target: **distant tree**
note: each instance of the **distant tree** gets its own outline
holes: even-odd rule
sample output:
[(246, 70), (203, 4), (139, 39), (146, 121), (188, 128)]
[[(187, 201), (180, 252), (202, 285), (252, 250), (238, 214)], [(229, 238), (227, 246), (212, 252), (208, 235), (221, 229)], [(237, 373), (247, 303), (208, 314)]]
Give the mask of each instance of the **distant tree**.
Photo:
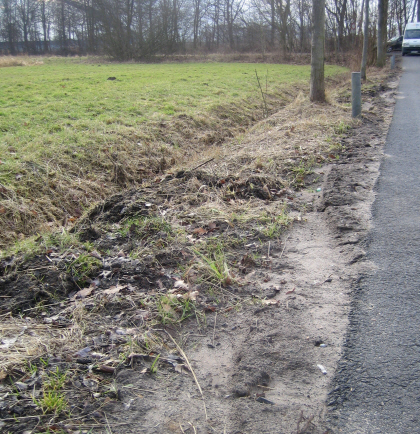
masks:
[(324, 56), (325, 34), (325, 0), (313, 0), (313, 4), (312, 8), (313, 12), (313, 25), (312, 38), (311, 61), (310, 101), (321, 102), (325, 102), (324, 69)]
[(336, 39), (336, 48), (337, 52), (342, 51), (343, 40), (345, 28), (345, 24), (347, 16), (347, 12), (348, 0), (329, 0), (326, 8), (330, 16), (332, 21), (334, 22), (333, 26)]
[(12, 55), (17, 53), (17, 45), (21, 37), (19, 29), (19, 24), (16, 13), (17, 9), (17, 5), (15, 0), (1, 0), (1, 7), (2, 11), (0, 23), (1, 23), (1, 35), (3, 39), (7, 42), (9, 51)]

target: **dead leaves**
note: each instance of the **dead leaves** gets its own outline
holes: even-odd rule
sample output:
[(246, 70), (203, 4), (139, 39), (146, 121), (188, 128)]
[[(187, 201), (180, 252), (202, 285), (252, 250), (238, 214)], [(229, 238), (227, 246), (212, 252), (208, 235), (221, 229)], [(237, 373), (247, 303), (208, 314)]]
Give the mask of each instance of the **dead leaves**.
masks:
[(182, 280), (177, 280), (174, 285), (173, 289), (169, 291), (168, 296), (169, 299), (179, 299), (196, 301), (198, 294), (199, 296), (199, 291), (195, 290), (192, 289), (189, 284), (185, 282)]
[(261, 301), (263, 305), (269, 306), (270, 305), (274, 305), (279, 306), (280, 302), (280, 300), (272, 299), (266, 299)]
[(197, 237), (199, 237), (203, 235), (207, 234), (207, 230), (204, 229), (200, 227), (195, 229), (191, 232), (195, 235), (197, 235)]
[(95, 288), (95, 287), (91, 285), (90, 287), (80, 290), (73, 296), (73, 300), (86, 298), (87, 297), (92, 293)]
[[(91, 295), (96, 288), (97, 290), (97, 285), (95, 281), (91, 283), (91, 285), (87, 288), (86, 288), (79, 290), (76, 294), (75, 293), (71, 299), (72, 300), (78, 300), (83, 299)], [(122, 285), (118, 284), (105, 289), (98, 292), (99, 294), (112, 295), (118, 294), (121, 291), (127, 289), (127, 285)]]
[(213, 232), (217, 230), (218, 228), (217, 224), (214, 222), (210, 222), (207, 226), (206, 228), (200, 227), (196, 228), (192, 230), (192, 234), (199, 238), (205, 235)]
[(115, 285), (117, 286), (112, 286), (109, 288), (105, 290), (103, 290), (103, 293), (106, 294), (111, 295), (119, 293), (119, 292), (127, 287), (128, 286), (122, 285)]

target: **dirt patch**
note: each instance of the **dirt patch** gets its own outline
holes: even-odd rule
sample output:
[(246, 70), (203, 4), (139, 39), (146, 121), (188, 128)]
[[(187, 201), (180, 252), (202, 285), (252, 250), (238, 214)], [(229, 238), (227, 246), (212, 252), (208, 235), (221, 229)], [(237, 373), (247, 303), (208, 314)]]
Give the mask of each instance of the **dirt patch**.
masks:
[[(0, 361), (0, 400), (1, 428), (13, 432), (78, 432), (82, 430), (94, 432), (135, 433), (225, 432), (229, 433), (322, 432), (328, 386), (336, 368), (344, 337), (353, 281), (370, 266), (363, 261), (363, 241), (369, 226), (370, 211), (381, 152), (392, 113), (396, 76), (386, 77), (378, 77), (384, 89), (369, 97), (370, 110), (354, 125), (336, 97), (330, 105), (314, 106), (301, 95), (290, 107), (261, 123), (235, 144), (210, 150), (201, 156), (202, 167), (157, 176), (150, 184), (114, 196), (99, 204), (76, 226), (68, 241), (58, 238), (53, 246), (42, 237), (38, 242), (38, 255), (23, 261), (19, 258), (3, 259), (0, 271), (2, 350)], [(60, 397), (65, 401), (66, 411), (56, 411)], [(52, 396), (56, 398), (54, 409), (46, 405)], [(345, 98), (346, 88), (337, 97)]]

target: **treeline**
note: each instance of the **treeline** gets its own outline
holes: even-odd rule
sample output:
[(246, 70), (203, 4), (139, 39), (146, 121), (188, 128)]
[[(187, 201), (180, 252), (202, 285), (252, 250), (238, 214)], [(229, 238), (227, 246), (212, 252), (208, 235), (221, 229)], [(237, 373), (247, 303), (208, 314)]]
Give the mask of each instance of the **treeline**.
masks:
[[(142, 59), (157, 55), (164, 55), (219, 51), (223, 50), (268, 52), (278, 50), (285, 56), (291, 53), (309, 53), (311, 44), (312, 14), (312, 0), (0, 0), (0, 53), (13, 55), (19, 53), (36, 54), (55, 53), (65, 55), (72, 54), (107, 54), (119, 60)], [(329, 52), (344, 53), (362, 44), (364, 0), (326, 0), (326, 48)], [(401, 34), (407, 22), (417, 20), (419, 0), (388, 0), (388, 14), (387, 33), (388, 37)], [(371, 1), (369, 17), (371, 37), (375, 40), (377, 17), (377, 3)]]

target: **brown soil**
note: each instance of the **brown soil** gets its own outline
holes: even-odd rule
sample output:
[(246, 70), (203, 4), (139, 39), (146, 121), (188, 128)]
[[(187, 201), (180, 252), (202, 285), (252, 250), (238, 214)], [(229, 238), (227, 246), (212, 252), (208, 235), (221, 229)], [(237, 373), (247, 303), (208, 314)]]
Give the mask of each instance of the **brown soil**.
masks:
[[(392, 73), (387, 79), (379, 74), (366, 90), (363, 119), (353, 124), (342, 104), (348, 101), (348, 88), (337, 93), (328, 105), (314, 106), (301, 95), (290, 106), (257, 125), (236, 144), (211, 149), (196, 163), (208, 162), (203, 167), (164, 174), (147, 185), (114, 196), (99, 204), (73, 229), (80, 243), (60, 248), (39, 245), (39, 255), (23, 260), (19, 257), (2, 259), (0, 270), (1, 321), (0, 392), (0, 430), (12, 433), (32, 432), (193, 433), (323, 433), (328, 389), (341, 353), (353, 283), (371, 266), (364, 261), (363, 242), (367, 232), (382, 148), (392, 114), (397, 75)], [(57, 415), (41, 411), (40, 403), (57, 368), (67, 376), (63, 392), (70, 410)], [(217, 258), (222, 249), (227, 269), (217, 281), (202, 256)], [(89, 258), (87, 271), (81, 268), (82, 258)]]

